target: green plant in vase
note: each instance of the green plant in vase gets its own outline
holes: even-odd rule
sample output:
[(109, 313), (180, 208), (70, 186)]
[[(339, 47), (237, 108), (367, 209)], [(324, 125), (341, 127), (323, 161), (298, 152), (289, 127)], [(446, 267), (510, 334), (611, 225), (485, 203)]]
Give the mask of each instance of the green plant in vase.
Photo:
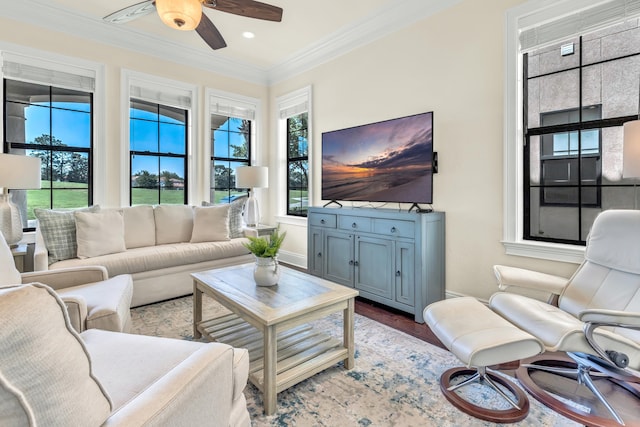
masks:
[(287, 233), (285, 232), (281, 234), (278, 227), (268, 238), (247, 236), (250, 242), (243, 245), (256, 257), (256, 263), (254, 271), (254, 279), (259, 286), (272, 286), (277, 284), (280, 275), (278, 267), (277, 255)]

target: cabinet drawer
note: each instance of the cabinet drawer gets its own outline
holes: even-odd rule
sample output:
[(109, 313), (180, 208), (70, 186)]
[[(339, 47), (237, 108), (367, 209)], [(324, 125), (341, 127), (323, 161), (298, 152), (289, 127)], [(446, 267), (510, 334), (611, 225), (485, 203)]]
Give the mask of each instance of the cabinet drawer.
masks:
[(336, 228), (336, 214), (331, 214), (313, 213), (309, 218), (310, 225), (319, 227)]
[(367, 232), (371, 232), (371, 218), (352, 216), (340, 215), (338, 222), (338, 226), (340, 229), (356, 231)]
[(378, 219), (374, 219), (373, 231), (376, 233), (392, 236), (412, 238), (415, 238), (415, 223), (410, 221)]

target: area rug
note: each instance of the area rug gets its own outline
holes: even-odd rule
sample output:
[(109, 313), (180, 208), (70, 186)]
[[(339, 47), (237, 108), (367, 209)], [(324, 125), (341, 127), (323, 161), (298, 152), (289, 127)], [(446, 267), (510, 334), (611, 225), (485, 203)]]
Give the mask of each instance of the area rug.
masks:
[[(244, 390), (253, 426), (301, 426), (305, 427), (388, 426), (408, 427), (441, 426), (490, 426), (495, 424), (476, 419), (459, 411), (448, 403), (439, 391), (438, 376), (448, 368), (460, 365), (459, 361), (447, 351), (360, 315), (355, 316), (356, 367), (348, 372), (341, 364), (328, 369), (278, 394), (277, 415), (264, 416), (261, 393), (251, 384)], [(191, 296), (132, 309), (132, 333), (192, 340), (192, 298)], [(579, 425), (549, 410), (535, 400), (530, 398), (531, 409), (528, 418), (512, 426), (577, 426)], [(473, 387), (467, 392), (476, 401), (489, 402), (499, 408), (503, 404), (492, 392), (482, 387)], [(341, 314), (317, 321), (317, 326), (336, 336), (341, 337)], [(203, 307), (205, 318), (224, 309), (205, 295)]]

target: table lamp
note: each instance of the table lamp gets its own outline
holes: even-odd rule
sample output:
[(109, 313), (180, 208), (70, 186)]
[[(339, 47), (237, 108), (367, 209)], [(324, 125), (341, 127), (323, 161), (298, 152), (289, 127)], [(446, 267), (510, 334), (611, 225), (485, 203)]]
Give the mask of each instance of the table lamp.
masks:
[(246, 224), (251, 227), (257, 226), (259, 224), (260, 216), (259, 208), (257, 199), (255, 197), (255, 188), (264, 188), (268, 186), (268, 168), (263, 166), (243, 166), (236, 168), (236, 188), (246, 188), (250, 190), (250, 195), (246, 202), (245, 201), (243, 216)]
[(10, 189), (35, 189), (40, 188), (41, 166), (40, 158), (23, 155), (0, 154), (0, 186), (3, 190), (0, 196), (0, 231), (10, 247), (16, 247), (23, 236), (23, 224), (21, 216), (17, 206), (12, 202), (11, 198), (12, 194), (7, 191)]

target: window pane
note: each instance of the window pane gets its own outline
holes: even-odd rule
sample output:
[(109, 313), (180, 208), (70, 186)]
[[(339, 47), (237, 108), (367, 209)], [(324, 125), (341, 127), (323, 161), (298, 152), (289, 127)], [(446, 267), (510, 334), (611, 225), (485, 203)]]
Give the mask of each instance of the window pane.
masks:
[[(528, 73), (530, 77), (534, 77), (550, 73), (552, 73), (577, 67), (579, 64), (580, 59), (578, 54), (579, 50), (579, 39), (576, 37), (542, 48), (536, 50), (528, 55)], [(569, 44), (573, 44), (574, 53), (566, 56), (561, 55), (561, 46)]]
[(7, 127), (7, 138), (12, 134), (8, 142), (25, 142), (31, 144), (41, 144), (50, 145), (50, 139), (51, 127), (50, 114), (51, 110), (46, 106), (41, 106), (31, 105), (24, 110), (24, 115), (26, 120), (23, 126)]
[(299, 215), (303, 216), (307, 214), (308, 206), (307, 190), (293, 189), (292, 191), (290, 188), (289, 192), (288, 205), (289, 205), (287, 214), (292, 215)]
[(77, 188), (73, 188), (74, 186), (65, 185), (65, 188), (58, 189), (54, 183), (54, 189), (52, 190), (53, 198), (53, 203), (52, 208), (59, 209), (63, 209), (85, 207), (87, 206), (88, 194), (88, 189)]
[(89, 113), (56, 109), (51, 109), (52, 119), (52, 125), (51, 132), (55, 139), (59, 140), (63, 146), (80, 147), (89, 148), (91, 144), (91, 116)]
[(134, 188), (144, 188), (157, 189), (159, 186), (158, 168), (159, 170), (159, 158), (155, 156), (133, 155), (131, 161), (132, 179), (131, 186)]
[(160, 123), (160, 146), (159, 151), (163, 153), (182, 154), (186, 154), (186, 129), (184, 125), (179, 125), (163, 123)]
[(603, 118), (608, 118), (625, 116), (638, 114), (639, 92), (640, 64), (640, 56), (633, 57), (616, 60), (595, 66), (596, 67), (601, 67), (601, 93), (603, 109)]
[(160, 157), (160, 184), (161, 188), (160, 199), (160, 203), (177, 204), (185, 204), (185, 191), (184, 168), (184, 158), (178, 158)]
[[(528, 101), (528, 122), (529, 127), (548, 126), (556, 123), (552, 120), (545, 123), (540, 123), (540, 116), (545, 113), (554, 112), (557, 116), (557, 120), (562, 123), (574, 123), (579, 121), (579, 114), (572, 114), (567, 110), (574, 110), (578, 108), (580, 104), (579, 89), (579, 70), (570, 70), (554, 74), (544, 76), (529, 80), (530, 91)], [(565, 115), (557, 112), (567, 111)], [(532, 90), (533, 85), (536, 89)]]
[(158, 110), (158, 106), (157, 104), (135, 99), (130, 99), (130, 118), (135, 119), (139, 119), (148, 120), (156, 122), (159, 121)]
[(640, 53), (640, 45), (637, 41), (640, 36), (640, 29), (637, 25), (636, 19), (616, 24), (600, 30), (584, 35), (583, 40), (583, 63), (586, 64), (617, 58), (628, 55)]
[(161, 105), (159, 105), (159, 118), (160, 122), (167, 123), (175, 124), (179, 125), (186, 126), (186, 117), (185, 110), (177, 108)]
[(158, 123), (154, 122), (139, 120), (130, 120), (130, 149), (133, 151), (143, 151), (158, 152)]
[(59, 88), (53, 87), (51, 90), (51, 98), (52, 106), (56, 108), (60, 108), (82, 112), (88, 113), (91, 112), (91, 94), (68, 89)]
[(11, 80), (5, 80), (6, 84), (5, 101), (12, 101), (26, 104), (33, 103), (38, 103), (49, 104), (50, 100), (50, 86)]

